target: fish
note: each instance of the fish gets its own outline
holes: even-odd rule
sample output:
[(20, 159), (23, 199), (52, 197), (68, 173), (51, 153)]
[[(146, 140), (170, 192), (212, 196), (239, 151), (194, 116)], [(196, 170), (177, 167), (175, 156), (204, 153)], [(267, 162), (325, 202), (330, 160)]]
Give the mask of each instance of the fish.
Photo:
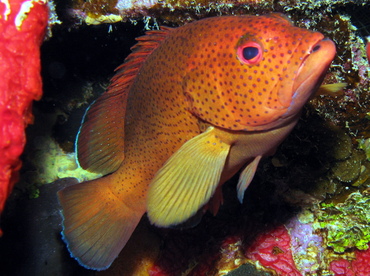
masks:
[(326, 84), (321, 85), (312, 98), (318, 97), (321, 96), (327, 96), (331, 97), (344, 96), (345, 94), (344, 88), (348, 86), (348, 84), (344, 82), (336, 82), (338, 83)]
[(370, 61), (370, 37), (367, 37), (366, 49), (366, 53), (368, 61), (369, 63)]
[(145, 212), (151, 223), (159, 227), (175, 227), (206, 211), (216, 214), (223, 201), (221, 186), (235, 174), (240, 173), (237, 189), (238, 200), (243, 203), (244, 192), (251, 183), (261, 158), (274, 154), (277, 147), (287, 136), (299, 120), (302, 108), (319, 87), (336, 53), (335, 44), (323, 34), (294, 26), (285, 15), (274, 13), (260, 16), (247, 15), (211, 17), (192, 22), (176, 28), (162, 27), (158, 30), (153, 30), (138, 38), (138, 43), (132, 48), (132, 52), (118, 69), (108, 88), (87, 110), (76, 141), (77, 155), (80, 166), (85, 169), (104, 174), (104, 177), (70, 186), (57, 193), (62, 208), (63, 226), (62, 236), (72, 256), (83, 266), (89, 269), (103, 270), (108, 268), (125, 245)]

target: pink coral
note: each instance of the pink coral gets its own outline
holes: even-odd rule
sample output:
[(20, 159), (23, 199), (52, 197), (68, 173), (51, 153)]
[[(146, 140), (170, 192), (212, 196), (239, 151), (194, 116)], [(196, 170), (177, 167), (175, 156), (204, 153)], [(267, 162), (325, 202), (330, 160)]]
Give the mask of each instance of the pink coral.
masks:
[(335, 276), (355, 276), (353, 275), (360, 276), (365, 276), (369, 275), (370, 271), (370, 248), (364, 251), (356, 250), (356, 259), (351, 261), (350, 261), (343, 259), (333, 261), (330, 265), (330, 269), (335, 273)]
[(254, 243), (249, 249), (246, 253), (246, 257), (255, 261), (259, 261), (262, 265), (268, 268), (275, 270), (279, 275), (283, 275), (298, 276), (302, 275), (296, 268), (293, 258), (292, 253), (290, 248), (291, 242), (290, 236), (287, 230), (284, 226), (279, 226), (272, 231), (264, 233), (258, 237)]

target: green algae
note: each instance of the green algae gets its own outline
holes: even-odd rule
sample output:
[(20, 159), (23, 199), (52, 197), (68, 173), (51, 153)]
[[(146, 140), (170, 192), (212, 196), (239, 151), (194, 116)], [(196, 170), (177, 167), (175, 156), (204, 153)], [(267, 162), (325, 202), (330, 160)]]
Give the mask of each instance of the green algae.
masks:
[(29, 185), (27, 188), (29, 198), (32, 199), (34, 199), (39, 198), (40, 194), (40, 191), (36, 185)]
[(370, 138), (366, 139), (358, 139), (357, 142), (359, 143), (358, 148), (363, 150), (364, 152), (365, 150), (366, 158), (369, 162), (370, 160)]
[(50, 137), (38, 137), (39, 143), (34, 146), (34, 152), (30, 153), (31, 155), (29, 162), (32, 162), (33, 170), (24, 173), (22, 177), (23, 182), (25, 182), (26, 188), (29, 198), (33, 199), (40, 197), (40, 191), (39, 189), (42, 185), (51, 183), (59, 179), (72, 177), (78, 179), (79, 182), (90, 180), (100, 177), (102, 175), (84, 170), (77, 163), (75, 153), (67, 153)]
[(360, 250), (365, 250), (369, 248), (370, 236), (370, 194), (362, 194), (358, 192), (354, 192), (342, 203), (337, 204), (333, 203), (321, 203), (316, 215), (318, 220), (312, 226), (317, 230), (324, 230), (326, 233), (326, 240), (327, 246), (331, 247), (336, 253), (344, 253), (347, 249), (356, 248)]

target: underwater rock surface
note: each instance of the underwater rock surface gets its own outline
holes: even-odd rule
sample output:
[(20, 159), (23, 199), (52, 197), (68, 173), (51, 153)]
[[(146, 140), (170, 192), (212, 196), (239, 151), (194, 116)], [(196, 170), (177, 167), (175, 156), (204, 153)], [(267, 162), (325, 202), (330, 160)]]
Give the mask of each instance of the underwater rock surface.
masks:
[(264, 0), (235, 0), (231, 1), (209, 0), (193, 0), (195, 1), (182, 0), (97, 0), (85, 1), (79, 0), (74, 0), (65, 12), (70, 16), (89, 24), (115, 23), (121, 21), (127, 21), (145, 18), (147, 25), (150, 18), (161, 23), (166, 22), (180, 24), (208, 16), (213, 16), (225, 14), (261, 14), (271, 12), (295, 13), (309, 17), (313, 15), (319, 18), (324, 14), (332, 14), (333, 9), (354, 5), (366, 8), (368, 1), (358, 0), (336, 0), (332, 1), (324, 0), (311, 0), (307, 1), (299, 0), (284, 0), (280, 1)]
[[(35, 126), (29, 129), (29, 136), (20, 183), (17, 184), (9, 206), (4, 213), (4, 236), (0, 241), (1, 275), (46, 275), (41, 272), (50, 272), (54, 275), (224, 275), (302, 275), (368, 275), (370, 259), (369, 239), (370, 233), (370, 154), (370, 68), (365, 52), (365, 37), (370, 35), (370, 1), (235, 1), (221, 4), (216, 1), (150, 1), (146, 2), (102, 1), (74, 1), (71, 11), (56, 4), (56, 11), (63, 23), (52, 28), (53, 36), (44, 43), (42, 50), (44, 97), (36, 106)], [(135, 42), (133, 38), (143, 34), (145, 28), (156, 28), (158, 23), (176, 26), (203, 17), (226, 14), (244, 14), (267, 13), (271, 11), (285, 12), (298, 26), (320, 31), (336, 42), (338, 54), (325, 80), (329, 84), (343, 82), (347, 83), (342, 92), (335, 94), (320, 94), (307, 105), (297, 127), (271, 158), (264, 160), (246, 193), (244, 202), (241, 206), (234, 195), (237, 178), (231, 179), (224, 189), (224, 204), (216, 218), (208, 213), (196, 227), (183, 230), (154, 228), (144, 217), (130, 242), (109, 270), (97, 273), (82, 269), (69, 255), (60, 239), (60, 221), (57, 203), (52, 193), (60, 188), (55, 183), (45, 184), (66, 176), (73, 176), (76, 168), (73, 158), (74, 140), (84, 110), (106, 87), (115, 67), (121, 64)], [(20, 272), (19, 263), (27, 259), (30, 270)], [(80, 21), (100, 26), (87, 26)], [(110, 23), (122, 20), (126, 22)], [(130, 21), (136, 21), (135, 27)]]

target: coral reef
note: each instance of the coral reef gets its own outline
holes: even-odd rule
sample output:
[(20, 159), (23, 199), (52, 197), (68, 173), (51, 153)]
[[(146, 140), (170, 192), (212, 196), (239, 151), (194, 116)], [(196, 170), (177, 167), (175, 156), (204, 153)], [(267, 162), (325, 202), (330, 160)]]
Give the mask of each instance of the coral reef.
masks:
[(333, 248), (334, 252), (338, 253), (342, 253), (349, 248), (357, 248), (361, 250), (365, 250), (369, 248), (368, 244), (370, 241), (370, 197), (366, 194), (363, 195), (357, 191), (348, 196), (344, 202), (336, 204), (332, 203), (322, 203), (321, 208), (317, 210), (318, 214), (316, 214), (317, 220), (314, 225), (314, 229), (326, 229), (327, 233), (326, 238), (328, 246)]
[[(63, 143), (59, 144), (56, 140), (52, 138), (52, 128), (63, 115), (60, 111), (55, 114), (43, 114), (36, 105), (34, 108), (34, 113), (36, 117), (35, 125), (28, 128), (27, 135), (30, 137), (35, 137), (25, 146), (24, 166), (22, 169), (22, 175), (18, 188), (22, 187), (28, 191), (30, 198), (37, 198), (39, 195), (39, 189), (42, 185), (54, 182), (60, 179), (70, 177), (76, 178), (79, 182), (100, 177), (101, 175), (83, 170), (77, 163), (75, 154), (62, 149)], [(39, 121), (42, 121), (42, 125), (40, 125)], [(64, 145), (64, 147), (69, 147), (69, 145)]]
[(280, 274), (284, 275), (288, 275), (297, 276), (301, 274), (296, 268), (293, 259), (292, 253), (290, 247), (291, 242), (291, 238), (288, 232), (284, 226), (279, 226), (272, 232), (268, 232), (264, 233), (258, 237), (252, 245), (248, 249), (246, 253), (246, 257), (251, 260), (258, 262), (265, 267), (273, 270)]
[(48, 18), (48, 9), (46, 5), (46, 1), (19, 1), (1, 1), (0, 6), (0, 58), (1, 62), (0, 71), (1, 78), (0, 87), (0, 176), (0, 213), (3, 211), (5, 202), (13, 187), (18, 178), (18, 172), (21, 166), (21, 162), (19, 159), (26, 141), (25, 134), (25, 128), (33, 119), (31, 112), (32, 101), (40, 99), (42, 91), (41, 85), (39, 48), (44, 36)]
[(197, 0), (193, 1), (183, 0), (166, 0), (162, 1), (154, 0), (92, 0), (87, 2), (80, 0), (74, 0), (71, 7), (68, 11), (69, 15), (90, 24), (112, 23), (120, 21), (136, 20), (145, 17), (148, 21), (151, 17), (156, 23), (157, 19), (160, 23), (167, 22), (180, 24), (208, 16), (212, 16), (224, 14), (241, 14), (248, 13), (253, 14), (273, 12), (283, 12), (292, 14), (297, 13), (302, 17), (315, 15), (316, 20), (322, 18), (322, 14), (331, 14), (333, 9), (342, 7), (346, 5), (352, 5), (365, 6), (368, 2), (359, 0), (354, 1), (348, 0), (338, 0), (334, 1), (322, 0), (319, 1), (315, 0), (304, 1), (300, 0), (285, 0), (281, 1), (263, 0), (243, 0), (229, 1), (207, 0)]
[(370, 268), (369, 260), (370, 256), (370, 250), (365, 250), (367, 251), (356, 251), (355, 253), (355, 257), (354, 259), (349, 261), (344, 259), (339, 259), (341, 260), (334, 261), (330, 264), (330, 268), (334, 273), (337, 276), (339, 276), (344, 275), (342, 276), (368, 275)]

